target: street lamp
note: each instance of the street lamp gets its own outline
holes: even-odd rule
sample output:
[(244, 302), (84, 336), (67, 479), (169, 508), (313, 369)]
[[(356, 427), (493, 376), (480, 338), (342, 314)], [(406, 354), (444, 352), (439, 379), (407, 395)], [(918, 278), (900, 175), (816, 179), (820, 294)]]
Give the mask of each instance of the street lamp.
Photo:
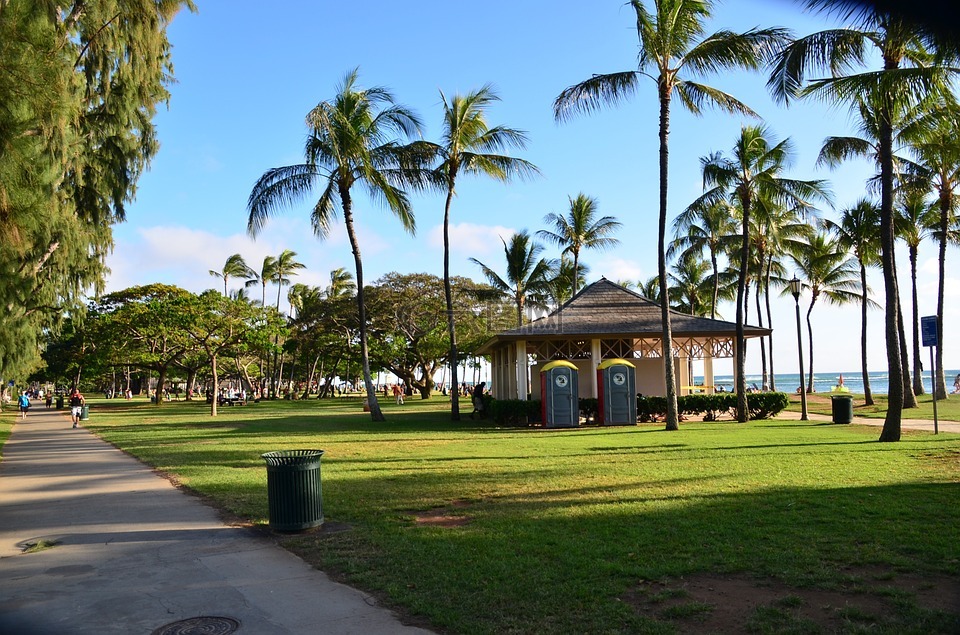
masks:
[(802, 288), (802, 282), (795, 276), (789, 282), (790, 290), (795, 300), (797, 332), (800, 388), (801, 400), (801, 421), (807, 421), (808, 417), (806, 397), (806, 392), (804, 384), (804, 369), (802, 348), (801, 325), (799, 306), (799, 298)]

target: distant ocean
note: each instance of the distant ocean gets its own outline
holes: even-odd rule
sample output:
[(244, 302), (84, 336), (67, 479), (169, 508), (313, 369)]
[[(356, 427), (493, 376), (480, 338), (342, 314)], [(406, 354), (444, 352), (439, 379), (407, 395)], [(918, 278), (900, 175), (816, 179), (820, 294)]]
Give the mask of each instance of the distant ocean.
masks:
[[(864, 393), (861, 371), (844, 371), (832, 373), (815, 373), (813, 381), (815, 392), (829, 393), (837, 384), (841, 373), (843, 377), (843, 385), (853, 393)], [(776, 390), (791, 393), (796, 391), (800, 384), (798, 374), (794, 373), (779, 374), (775, 376)], [(886, 371), (869, 373), (869, 379), (871, 391), (876, 394), (886, 394), (888, 390), (888, 375)], [(714, 384), (723, 388), (728, 391), (732, 390), (734, 386), (734, 379), (732, 375), (715, 375)], [(952, 392), (955, 378), (960, 371), (955, 369), (945, 371), (945, 378), (948, 392)], [(753, 385), (762, 386), (762, 376), (758, 374), (748, 374), (746, 380), (748, 388)], [(925, 371), (922, 376), (926, 393), (931, 393), (931, 384), (930, 373)], [(695, 376), (696, 383), (703, 384), (703, 376)], [(804, 373), (804, 381), (806, 385), (808, 376)]]

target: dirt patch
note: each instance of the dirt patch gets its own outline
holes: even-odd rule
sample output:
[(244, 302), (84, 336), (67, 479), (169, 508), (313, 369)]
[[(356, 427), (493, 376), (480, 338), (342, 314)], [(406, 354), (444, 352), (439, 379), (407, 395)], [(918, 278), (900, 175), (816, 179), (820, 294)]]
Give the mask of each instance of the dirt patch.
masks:
[(681, 632), (739, 633), (748, 632), (859, 632), (863, 629), (882, 632), (894, 632), (903, 619), (904, 603), (935, 613), (930, 624), (930, 632), (955, 632), (960, 626), (960, 580), (945, 576), (926, 576), (898, 573), (885, 569), (868, 570), (848, 571), (849, 580), (835, 589), (797, 588), (775, 580), (736, 575), (701, 574), (660, 581), (643, 581), (621, 598), (643, 616), (672, 624)]
[(427, 510), (412, 511), (415, 524), (422, 526), (457, 527), (466, 525), (471, 522), (472, 518), (459, 511), (469, 507), (472, 502), (463, 500), (457, 500), (448, 505)]

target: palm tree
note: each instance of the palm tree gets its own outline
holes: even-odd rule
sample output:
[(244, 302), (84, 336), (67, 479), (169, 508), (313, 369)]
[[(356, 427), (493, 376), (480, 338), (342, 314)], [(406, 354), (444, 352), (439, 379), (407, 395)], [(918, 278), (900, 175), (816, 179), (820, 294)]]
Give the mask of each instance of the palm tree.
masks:
[[(500, 99), (489, 84), (462, 96), (457, 94), (448, 102), (446, 96), (441, 92), (444, 113), (442, 143), (430, 147), (442, 161), (434, 173), (446, 191), (443, 227), (444, 251), (444, 285), (450, 348), (449, 361), (452, 385), (459, 386), (458, 357), (450, 269), (450, 243), (449, 236), (450, 212), (458, 177), (462, 175), (479, 175), (505, 182), (516, 176), (530, 176), (540, 173), (532, 163), (498, 153), (507, 148), (525, 148), (528, 139), (522, 131), (501, 126), (489, 127), (486, 118), (486, 108)], [(459, 391), (451, 391), (451, 420), (459, 420)]]
[(357, 183), (366, 187), (375, 201), (385, 203), (409, 233), (415, 232), (415, 221), (408, 196), (402, 186), (422, 186), (427, 180), (422, 166), (427, 157), (410, 145), (401, 145), (400, 140), (420, 133), (420, 121), (409, 109), (397, 104), (392, 94), (383, 87), (361, 88), (357, 85), (358, 73), (356, 69), (346, 75), (333, 99), (319, 103), (306, 117), (309, 133), (304, 150), (306, 163), (270, 169), (255, 184), (248, 200), (248, 232), (254, 236), (277, 209), (303, 199), (320, 183), (324, 188), (312, 210), (311, 223), (317, 238), (324, 239), (338, 210), (342, 212), (355, 263), (362, 367), (372, 420), (384, 421), (370, 373), (361, 253), (354, 226), (352, 187)]
[(718, 264), (718, 256), (728, 251), (737, 239), (736, 235), (738, 228), (734, 218), (735, 213), (731, 204), (726, 200), (719, 200), (708, 203), (702, 202), (691, 204), (674, 220), (673, 227), (675, 237), (667, 252), (667, 258), (671, 260), (678, 255), (684, 259), (702, 255), (704, 250), (709, 251), (714, 286), (712, 296), (710, 318), (715, 320), (719, 299), (720, 270)]
[(811, 315), (814, 305), (822, 295), (827, 304), (840, 305), (860, 300), (860, 284), (858, 278), (857, 268), (849, 254), (838, 242), (818, 233), (800, 253), (792, 254), (791, 258), (805, 283), (811, 292), (811, 301), (805, 316), (808, 329), (809, 365), (807, 392), (813, 392), (814, 343)]
[(704, 185), (714, 185), (699, 199), (705, 204), (725, 198), (736, 202), (741, 212), (741, 241), (736, 313), (736, 390), (738, 394), (737, 421), (745, 422), (748, 418), (745, 365), (745, 339), (744, 334), (746, 286), (751, 264), (751, 211), (756, 204), (773, 205), (800, 210), (809, 208), (811, 199), (829, 201), (830, 196), (823, 181), (787, 179), (781, 175), (792, 159), (793, 148), (789, 138), (775, 144), (769, 130), (764, 126), (744, 126), (734, 146), (731, 157), (725, 157), (719, 152), (701, 158)]
[(937, 197), (934, 221), (933, 232), (939, 244), (938, 265), (938, 282), (937, 323), (939, 344), (936, 348), (936, 378), (932, 381), (938, 401), (948, 397), (943, 369), (943, 329), (946, 246), (957, 220), (957, 212), (960, 202), (955, 192), (960, 183), (960, 150), (957, 146), (957, 139), (960, 134), (960, 107), (951, 102), (949, 106), (942, 106), (921, 117), (916, 125), (908, 126), (904, 133), (910, 144), (910, 149), (916, 161), (911, 165), (915, 170), (915, 175), (922, 179)]
[(228, 257), (221, 271), (209, 270), (210, 275), (218, 278), (222, 278), (224, 283), (224, 297), (228, 296), (227, 284), (230, 277), (244, 279), (249, 278), (252, 271), (238, 252)]
[(265, 307), (265, 292), (266, 286), (270, 281), (274, 274), (273, 272), (276, 266), (276, 258), (268, 255), (264, 257), (260, 272), (250, 269), (247, 273), (247, 278), (249, 278), (245, 284), (246, 287), (250, 287), (260, 285), (262, 293), (261, 302), (261, 306)]
[(879, 265), (879, 208), (869, 199), (862, 199), (853, 206), (842, 211), (839, 224), (829, 220), (822, 221), (823, 227), (832, 233), (840, 247), (853, 253), (858, 262), (860, 273), (861, 298), (861, 370), (865, 396), (865, 405), (874, 405), (869, 378), (867, 359), (867, 310), (873, 304), (869, 299), (869, 291), (866, 278), (866, 267)]
[[(895, 112), (947, 87), (956, 70), (928, 64), (932, 61), (926, 44), (934, 40), (916, 26), (878, 9), (855, 11), (845, 4), (848, 0), (808, 0), (808, 6), (857, 17), (860, 28), (827, 30), (798, 39), (779, 52), (767, 84), (776, 99), (785, 103), (795, 98), (811, 96), (835, 103), (849, 101), (865, 94), (876, 106), (878, 125), (877, 137), (880, 172), (880, 249), (885, 291), (885, 330), (889, 384), (888, 407), (879, 441), (896, 441), (900, 440), (905, 378), (903, 374), (900, 350), (899, 302), (894, 257), (894, 169), (893, 146)], [(845, 74), (867, 64), (869, 47), (877, 48), (883, 63), (881, 72), (867, 70)], [(804, 86), (806, 74), (822, 77)]]
[(469, 260), (479, 266), (491, 286), (503, 295), (511, 298), (516, 306), (517, 327), (523, 327), (523, 310), (529, 304), (533, 306), (544, 307), (549, 293), (550, 272), (554, 267), (551, 262), (540, 257), (544, 249), (540, 244), (534, 243), (525, 229), (512, 236), (509, 245), (502, 239), (506, 264), (506, 278), (504, 279), (492, 269), (475, 258)]
[(612, 236), (622, 225), (614, 217), (608, 216), (595, 218), (597, 211), (597, 200), (580, 192), (576, 198), (568, 197), (570, 208), (567, 216), (550, 213), (543, 218), (545, 223), (553, 226), (554, 231), (546, 230), (538, 231), (537, 236), (562, 248), (562, 254), (573, 254), (573, 268), (571, 297), (576, 295), (579, 278), (579, 257), (582, 249), (605, 249), (619, 244), (619, 240)]
[(350, 272), (341, 267), (335, 269), (330, 272), (330, 283), (324, 291), (325, 297), (330, 299), (353, 295), (356, 291), (356, 284), (354, 283), (353, 276)]
[(571, 261), (561, 254), (561, 258), (557, 261), (555, 270), (551, 274), (548, 285), (548, 295), (555, 306), (560, 307), (576, 294), (572, 290), (585, 284), (589, 268), (582, 264), (576, 267)]
[(645, 281), (638, 281), (638, 293), (644, 297), (655, 302), (660, 302), (660, 296), (661, 288), (659, 276), (652, 276)]
[(304, 269), (306, 266), (296, 260), (297, 253), (286, 248), (283, 252), (276, 257), (275, 262), (270, 278), (270, 282), (277, 284), (278, 288), (277, 304), (276, 306), (278, 314), (279, 312), (282, 291), (282, 287), (291, 284), (290, 276), (297, 275), (297, 271)]
[(671, 326), (669, 316), (669, 294), (667, 286), (666, 233), (668, 190), (668, 142), (671, 100), (675, 92), (681, 103), (693, 114), (700, 115), (704, 106), (712, 105), (728, 112), (754, 115), (753, 111), (733, 96), (711, 87), (684, 79), (684, 71), (701, 74), (741, 68), (758, 69), (768, 51), (781, 45), (788, 37), (784, 29), (754, 29), (741, 34), (724, 31), (705, 36), (705, 24), (712, 15), (712, 3), (707, 0), (653, 0), (654, 11), (649, 13), (642, 0), (630, 0), (635, 13), (640, 48), (638, 70), (596, 75), (563, 91), (554, 102), (555, 119), (562, 120), (576, 113), (589, 113), (605, 105), (616, 105), (636, 92), (642, 79), (651, 79), (656, 83), (659, 106), (659, 178), (660, 182), (659, 213), (658, 273), (660, 281), (661, 318), (663, 323), (662, 346), (667, 394), (666, 429), (678, 430), (678, 420)]
[(925, 394), (922, 378), (919, 331), (919, 311), (917, 289), (917, 268), (920, 244), (934, 232), (939, 222), (939, 215), (937, 210), (929, 205), (924, 191), (909, 187), (898, 197), (894, 220), (897, 237), (907, 245), (910, 264), (912, 307), (912, 320), (913, 384), (912, 389), (915, 395)]

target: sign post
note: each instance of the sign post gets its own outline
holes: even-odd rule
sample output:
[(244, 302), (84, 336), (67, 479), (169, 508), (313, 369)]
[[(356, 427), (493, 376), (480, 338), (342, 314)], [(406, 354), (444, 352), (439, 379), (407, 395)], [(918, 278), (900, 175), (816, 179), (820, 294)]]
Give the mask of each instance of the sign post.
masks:
[(936, 384), (937, 372), (935, 362), (934, 347), (939, 346), (938, 337), (938, 320), (936, 315), (932, 316), (925, 316), (921, 318), (921, 333), (923, 346), (930, 348), (931, 366), (931, 391), (933, 398), (934, 433), (938, 435), (938, 422)]

